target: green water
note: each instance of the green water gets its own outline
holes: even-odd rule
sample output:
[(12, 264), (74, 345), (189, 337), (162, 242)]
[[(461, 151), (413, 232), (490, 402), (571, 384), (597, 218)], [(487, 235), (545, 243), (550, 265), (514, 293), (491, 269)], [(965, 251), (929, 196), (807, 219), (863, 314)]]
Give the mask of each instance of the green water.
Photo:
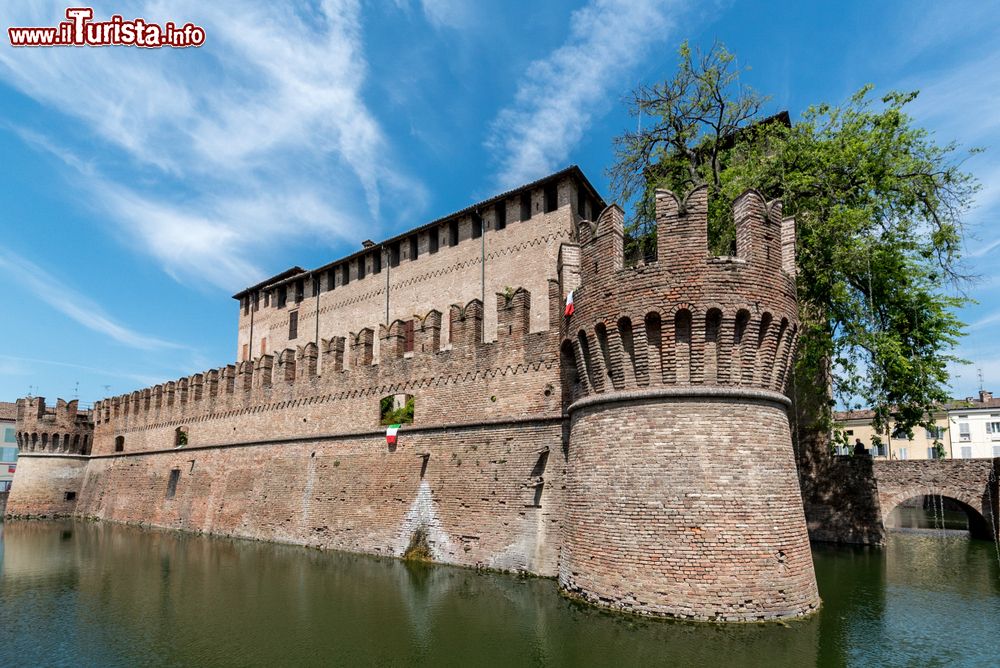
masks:
[(811, 619), (782, 625), (705, 625), (630, 618), (579, 606), (559, 596), (553, 580), (505, 576), (443, 566), (415, 566), (392, 560), (93, 523), (15, 522), (0, 526), (0, 665), (36, 666), (249, 665), (506, 666), (631, 666), (666, 665), (721, 666), (996, 666), (1000, 661), (1000, 570), (994, 544), (952, 536), (893, 533), (885, 550), (818, 547), (813, 551), (824, 608)]

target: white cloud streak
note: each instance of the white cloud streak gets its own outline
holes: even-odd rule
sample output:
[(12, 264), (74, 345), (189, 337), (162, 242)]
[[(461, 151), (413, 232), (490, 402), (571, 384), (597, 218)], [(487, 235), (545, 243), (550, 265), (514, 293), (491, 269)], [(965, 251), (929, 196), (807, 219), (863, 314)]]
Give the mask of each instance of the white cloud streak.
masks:
[[(446, 28), (455, 29), (462, 29), (467, 27), (473, 22), (475, 4), (462, 0), (420, 0), (421, 9), (428, 23), (438, 29)], [(395, 5), (400, 9), (407, 11), (411, 9), (410, 0), (395, 0)]]
[(683, 3), (669, 0), (594, 0), (571, 15), (569, 34), (564, 44), (547, 56), (530, 64), (516, 93), (514, 102), (499, 113), (492, 125), (487, 145), (499, 162), (498, 186), (511, 187), (537, 178), (565, 163), (572, 149), (583, 137), (595, 117), (604, 113), (618, 91), (634, 87), (628, 78), (629, 71), (644, 59), (652, 45), (665, 42), (672, 34)]
[(138, 383), (142, 386), (151, 386), (162, 381), (162, 377), (140, 374), (128, 373), (74, 363), (0, 354), (0, 373), (13, 373), (19, 375), (35, 375), (34, 367), (38, 365), (54, 366), (79, 370), (91, 373), (98, 377), (126, 379)]
[(4, 273), (15, 283), (19, 284), (54, 309), (85, 327), (99, 333), (107, 336), (129, 347), (145, 350), (178, 349), (182, 346), (157, 338), (141, 334), (119, 323), (110, 316), (97, 304), (50, 274), (36, 264), (7, 249), (0, 247), (0, 273)]
[[(94, 7), (97, 20), (115, 13), (158, 21), (191, 21), (205, 27), (208, 39), (201, 49), (149, 51), (126, 47), (19, 49), (0, 45), (0, 79), (72, 121), (55, 140), (52, 129), (21, 128), (18, 133), (28, 142), (58, 156), (67, 164), (92, 178), (85, 185), (133, 245), (152, 255), (177, 280), (204, 280), (230, 291), (261, 278), (260, 260), (276, 246), (316, 238), (333, 240), (358, 236), (357, 226), (378, 224), (387, 203), (406, 200), (407, 207), (425, 197), (421, 186), (396, 169), (387, 139), (362, 94), (367, 72), (361, 36), (361, 10), (358, 0), (323, 0), (317, 3), (215, 2), (144, 0)], [(7, 25), (54, 25), (64, 13), (65, 3), (27, 3), (7, 13)], [(67, 140), (82, 154), (95, 160), (77, 159)]]

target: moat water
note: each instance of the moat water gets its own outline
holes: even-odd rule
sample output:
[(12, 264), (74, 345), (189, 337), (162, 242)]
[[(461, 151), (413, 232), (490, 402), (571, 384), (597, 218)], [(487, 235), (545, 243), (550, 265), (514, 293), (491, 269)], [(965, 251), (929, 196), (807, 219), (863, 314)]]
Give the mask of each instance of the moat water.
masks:
[(824, 608), (810, 619), (784, 624), (711, 625), (660, 621), (610, 614), (561, 598), (553, 581), (283, 546), (94, 523), (54, 522), (14, 522), (0, 525), (0, 666), (305, 666), (309, 665), (446, 666), (995, 666), (1000, 664), (1000, 570), (995, 546), (949, 531), (892, 532), (885, 550), (816, 546), (814, 557)]

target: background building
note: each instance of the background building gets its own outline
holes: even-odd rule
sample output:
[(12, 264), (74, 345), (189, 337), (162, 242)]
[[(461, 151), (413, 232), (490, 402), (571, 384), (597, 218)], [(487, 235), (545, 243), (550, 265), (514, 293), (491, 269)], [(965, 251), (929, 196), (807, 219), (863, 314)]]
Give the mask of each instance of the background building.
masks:
[(969, 397), (963, 401), (950, 403), (948, 408), (949, 436), (951, 450), (953, 458), (981, 458), (1000, 457), (1000, 399), (994, 399), (991, 392), (980, 390), (978, 398)]
[(1000, 399), (994, 399), (991, 392), (981, 390), (978, 397), (970, 397), (945, 404), (933, 414), (935, 429), (915, 428), (912, 438), (892, 424), (880, 434), (882, 445), (879, 449), (873, 446), (874, 428), (872, 424), (874, 410), (841, 411), (835, 413), (836, 429), (849, 446), (838, 446), (838, 454), (850, 454), (857, 438), (861, 440), (869, 454), (877, 458), (893, 459), (972, 458), (985, 458), (1000, 457)]
[(12, 402), (0, 402), (0, 492), (9, 491), (14, 475), (18, 453), (15, 424), (16, 420), (16, 404)]

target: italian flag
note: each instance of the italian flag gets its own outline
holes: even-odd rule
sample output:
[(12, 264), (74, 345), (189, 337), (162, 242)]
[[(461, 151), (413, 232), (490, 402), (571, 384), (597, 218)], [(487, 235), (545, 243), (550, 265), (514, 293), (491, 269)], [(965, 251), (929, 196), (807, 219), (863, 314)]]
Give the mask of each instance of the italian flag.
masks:
[(386, 441), (388, 445), (395, 445), (397, 441), (397, 433), (401, 426), (401, 424), (392, 424), (387, 426), (386, 433)]
[(574, 312), (575, 308), (574, 307), (573, 295), (574, 295), (573, 291), (570, 291), (566, 298), (565, 315), (567, 317), (571, 316)]

